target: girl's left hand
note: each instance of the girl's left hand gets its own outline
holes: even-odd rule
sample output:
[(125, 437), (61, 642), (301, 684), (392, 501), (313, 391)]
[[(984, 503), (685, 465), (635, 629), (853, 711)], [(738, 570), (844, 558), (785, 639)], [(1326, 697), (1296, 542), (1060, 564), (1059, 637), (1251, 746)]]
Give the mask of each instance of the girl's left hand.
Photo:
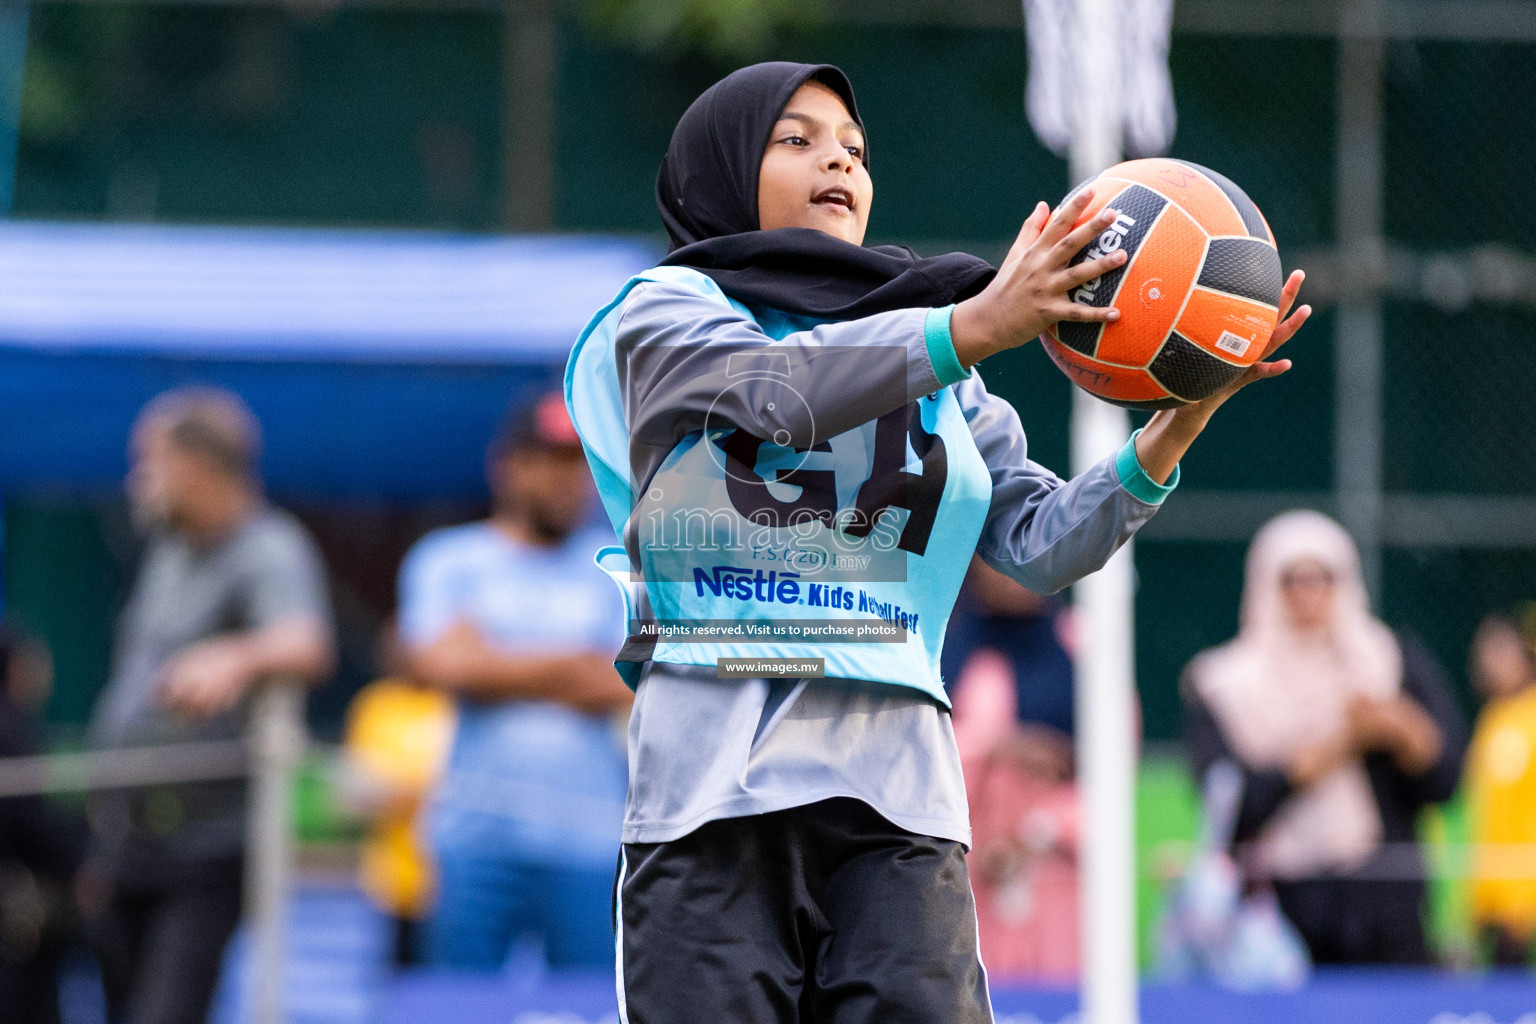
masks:
[(1241, 389), (1256, 381), (1276, 377), (1288, 371), (1293, 365), (1289, 359), (1267, 361), (1271, 355), (1292, 338), (1311, 315), (1312, 307), (1305, 304), (1291, 311), (1305, 277), (1304, 271), (1295, 270), (1289, 276), (1282, 289), (1277, 326), (1273, 331), (1261, 357), (1229, 386), (1201, 401), (1192, 403), (1174, 411), (1174, 418), (1198, 422), (1202, 427), (1217, 409)]
[(1312, 309), (1308, 304), (1291, 311), (1305, 276), (1301, 270), (1292, 272), (1282, 289), (1278, 320), (1261, 357), (1229, 386), (1201, 401), (1155, 413), (1137, 437), (1136, 452), (1139, 462), (1151, 478), (1159, 484), (1165, 483), (1177, 464), (1194, 440), (1203, 430), (1216, 410), (1240, 390), (1253, 382), (1278, 376), (1289, 370), (1293, 364), (1287, 359), (1267, 361), (1272, 354), (1292, 338), (1311, 315)]

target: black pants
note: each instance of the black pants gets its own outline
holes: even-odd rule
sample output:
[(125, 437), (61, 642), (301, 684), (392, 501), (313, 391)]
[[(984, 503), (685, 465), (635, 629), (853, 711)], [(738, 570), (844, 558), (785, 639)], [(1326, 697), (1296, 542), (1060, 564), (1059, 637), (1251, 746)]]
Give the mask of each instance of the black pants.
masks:
[(115, 1024), (205, 1024), (216, 987), (224, 950), (241, 917), (242, 865), (238, 857), (185, 865), (171, 877), (114, 879), (112, 896), (105, 912), (91, 923), (92, 940), (101, 964), (110, 1020)]
[(62, 963), (71, 948), (60, 936), (47, 936), (24, 956), (0, 955), (0, 1022), (23, 1024), (60, 1024), (59, 985)]
[(59, 1002), (59, 983), (62, 963), (80, 944), (70, 879), (42, 877), (11, 863), (0, 876), (0, 1024), (59, 1024), (61, 1017)]
[(1532, 961), (1533, 945), (1531, 938), (1522, 938), (1506, 928), (1496, 925), (1489, 925), (1482, 928), (1482, 938), (1490, 950), (1492, 965), (1496, 967), (1522, 967), (1530, 965)]
[(917, 835), (896, 827), (859, 800), (840, 798), (775, 813), (713, 821), (673, 843), (625, 845), (616, 888), (616, 926), (619, 930), (621, 1020), (633, 1024), (991, 1024), (992, 1015), (977, 946), (976, 917), (962, 846), (954, 842)]
[(1368, 880), (1345, 878), (1327, 878), (1275, 883), (1279, 906), (1301, 934), (1316, 964), (1428, 965), (1433, 962), (1427, 946), (1421, 912), (1425, 892), (1423, 882), (1407, 880)]
[(392, 917), (391, 936), (391, 966), (398, 970), (420, 966), (422, 962), (421, 950), (422, 936), (421, 921), (401, 915)]

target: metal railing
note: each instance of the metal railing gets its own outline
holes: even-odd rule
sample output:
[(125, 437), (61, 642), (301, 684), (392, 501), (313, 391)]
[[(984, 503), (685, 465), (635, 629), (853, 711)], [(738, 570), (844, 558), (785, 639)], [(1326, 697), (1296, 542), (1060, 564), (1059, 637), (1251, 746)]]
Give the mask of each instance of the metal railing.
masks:
[(246, 737), (241, 740), (213, 741), (0, 759), (0, 798), (55, 793), (74, 793), (249, 777), (247, 811), (245, 909), (252, 940), (253, 974), (251, 1024), (282, 1024), (286, 1021), (285, 978), (288, 942), (287, 907), (294, 879), (293, 777), (308, 744), (303, 719), (303, 685), (280, 678), (261, 685), (252, 693)]

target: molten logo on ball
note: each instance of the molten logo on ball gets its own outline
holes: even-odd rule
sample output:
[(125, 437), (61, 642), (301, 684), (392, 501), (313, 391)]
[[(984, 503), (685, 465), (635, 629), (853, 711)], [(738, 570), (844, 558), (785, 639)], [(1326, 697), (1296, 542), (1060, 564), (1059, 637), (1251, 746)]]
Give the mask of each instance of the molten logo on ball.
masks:
[[(1086, 254), (1085, 259), (1092, 260), (1105, 256), (1121, 248), (1136, 220), (1121, 212), (1113, 224), (1102, 233)], [(1088, 281), (1074, 291), (1072, 298), (1075, 302), (1093, 305), (1095, 292), (1104, 278), (1100, 277)]]
[(1261, 213), (1241, 189), (1217, 172), (1181, 161), (1152, 159), (1121, 163), (1091, 181), (1095, 197), (1081, 216), (1080, 224), (1107, 207), (1117, 210), (1117, 220), (1073, 257), (1073, 265), (1124, 248), (1128, 263), (1072, 291), (1073, 301), (1099, 308), (1115, 305), (1122, 317), (1110, 324), (1062, 321), (1042, 336), (1045, 347), (1058, 366), (1082, 388), (1111, 403), (1146, 409), (1169, 408), (1205, 399), (1235, 381), (1261, 355), (1276, 324), (1283, 277), (1274, 239)]

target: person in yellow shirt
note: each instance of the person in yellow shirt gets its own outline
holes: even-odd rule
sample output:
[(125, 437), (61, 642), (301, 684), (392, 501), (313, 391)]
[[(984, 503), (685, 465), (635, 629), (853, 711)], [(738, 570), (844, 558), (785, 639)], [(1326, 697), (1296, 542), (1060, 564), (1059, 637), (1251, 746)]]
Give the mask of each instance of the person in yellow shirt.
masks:
[(1475, 926), (1492, 946), (1494, 964), (1510, 967), (1530, 963), (1536, 930), (1536, 602), (1527, 602), (1516, 616), (1490, 615), (1480, 624), (1471, 647), (1470, 668), (1475, 686), (1488, 699), (1476, 725), (1466, 768), (1473, 848), (1471, 880), (1471, 912)]
[(418, 836), (418, 814), (424, 800), (441, 775), (454, 735), (455, 715), (452, 699), (441, 691), (398, 676), (385, 677), (364, 687), (354, 698), (349, 709), (344, 743), (348, 770), (348, 801), (368, 816), (371, 823), (360, 854), (359, 882), (366, 894), (395, 920), (394, 965), (407, 966), (416, 963), (417, 927), (431, 910), (435, 889), (435, 873), (428, 854)]

